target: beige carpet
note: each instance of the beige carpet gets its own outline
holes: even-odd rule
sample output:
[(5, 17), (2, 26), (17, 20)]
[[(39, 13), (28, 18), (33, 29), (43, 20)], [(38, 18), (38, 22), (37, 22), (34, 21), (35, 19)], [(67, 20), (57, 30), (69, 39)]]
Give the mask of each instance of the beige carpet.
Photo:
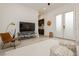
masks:
[[(29, 45), (33, 44), (46, 40), (50, 39), (48, 38), (43, 37), (39, 38), (27, 38), (29, 39), (25, 38), (22, 38), (21, 41), (16, 40), (15, 45), (16, 45), (16, 49), (19, 48)], [(14, 49), (14, 47), (10, 47), (10, 44), (9, 43), (5, 45), (4, 49), (0, 49), (0, 53), (3, 53)]]
[[(41, 38), (27, 38), (29, 39), (25, 38), (22, 38), (21, 41), (16, 40), (16, 49), (19, 48), (29, 45), (35, 44), (39, 42), (41, 42), (47, 40), (53, 39), (54, 42), (53, 45), (59, 44), (59, 42), (60, 42), (64, 39), (53, 38), (43, 37), (39, 37)], [(7, 48), (3, 49), (0, 50), (0, 55), (4, 55), (5, 52), (12, 50), (14, 50), (14, 48), (13, 47), (9, 47), (9, 45), (5, 45), (8, 46)], [(66, 41), (70, 41), (68, 40), (66, 40)], [(64, 40), (64, 41), (65, 41), (65, 40)]]

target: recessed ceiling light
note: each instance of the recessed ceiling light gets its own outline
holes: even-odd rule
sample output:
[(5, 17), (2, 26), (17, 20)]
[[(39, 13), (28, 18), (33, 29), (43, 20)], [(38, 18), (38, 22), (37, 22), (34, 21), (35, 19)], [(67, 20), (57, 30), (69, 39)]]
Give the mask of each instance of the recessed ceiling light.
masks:
[(46, 8), (42, 8), (45, 10), (46, 10)]

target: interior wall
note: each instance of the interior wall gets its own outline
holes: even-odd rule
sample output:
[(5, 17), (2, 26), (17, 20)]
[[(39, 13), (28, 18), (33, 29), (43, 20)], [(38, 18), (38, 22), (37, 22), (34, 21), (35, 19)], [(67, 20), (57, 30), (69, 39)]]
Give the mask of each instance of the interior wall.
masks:
[(35, 23), (35, 31), (37, 34), (38, 36), (38, 12), (37, 11), (22, 5), (14, 4), (0, 4), (0, 33), (3, 32), (5, 32), (8, 25), (9, 24), (12, 22), (14, 22), (16, 26), (16, 31), (19, 32), (19, 23), (20, 21), (27, 22), (31, 22)]
[[(53, 32), (55, 37), (56, 32), (55, 34), (55, 16), (62, 13), (62, 14), (67, 12), (74, 11), (75, 12), (74, 15), (75, 16), (74, 19), (75, 19), (74, 22), (74, 28), (75, 38), (73, 39), (78, 40), (79, 40), (79, 4), (72, 4), (68, 5), (65, 5), (61, 7), (55, 9), (44, 15), (45, 21), (45, 34), (47, 37), (49, 32)], [(47, 24), (48, 20), (51, 20), (52, 22), (52, 26), (48, 27)]]

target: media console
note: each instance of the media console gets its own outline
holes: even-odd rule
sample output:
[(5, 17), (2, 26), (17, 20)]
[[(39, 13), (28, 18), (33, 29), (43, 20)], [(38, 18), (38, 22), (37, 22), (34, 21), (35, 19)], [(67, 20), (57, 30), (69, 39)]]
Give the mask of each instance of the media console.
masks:
[(22, 32), (18, 33), (18, 35), (19, 39), (23, 37), (24, 38), (31, 38), (36, 37), (36, 33), (34, 32)]

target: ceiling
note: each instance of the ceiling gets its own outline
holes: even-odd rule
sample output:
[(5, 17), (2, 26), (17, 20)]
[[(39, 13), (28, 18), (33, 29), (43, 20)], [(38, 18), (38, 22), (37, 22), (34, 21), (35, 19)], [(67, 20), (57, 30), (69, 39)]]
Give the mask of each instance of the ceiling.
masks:
[(36, 10), (41, 14), (43, 14), (55, 9), (59, 7), (63, 7), (62, 6), (67, 4), (62, 3), (50, 3), (50, 5), (47, 4), (49, 3), (21, 3), (23, 4), (19, 4), (25, 6), (32, 8)]
[(19, 5), (31, 8), (38, 11), (40, 15), (41, 14), (44, 14), (50, 11), (63, 6), (64, 5), (68, 5), (68, 3), (50, 3), (50, 5), (47, 4), (49, 3), (7, 3), (9, 4), (2, 3), (4, 4), (0, 4), (1, 5)]

